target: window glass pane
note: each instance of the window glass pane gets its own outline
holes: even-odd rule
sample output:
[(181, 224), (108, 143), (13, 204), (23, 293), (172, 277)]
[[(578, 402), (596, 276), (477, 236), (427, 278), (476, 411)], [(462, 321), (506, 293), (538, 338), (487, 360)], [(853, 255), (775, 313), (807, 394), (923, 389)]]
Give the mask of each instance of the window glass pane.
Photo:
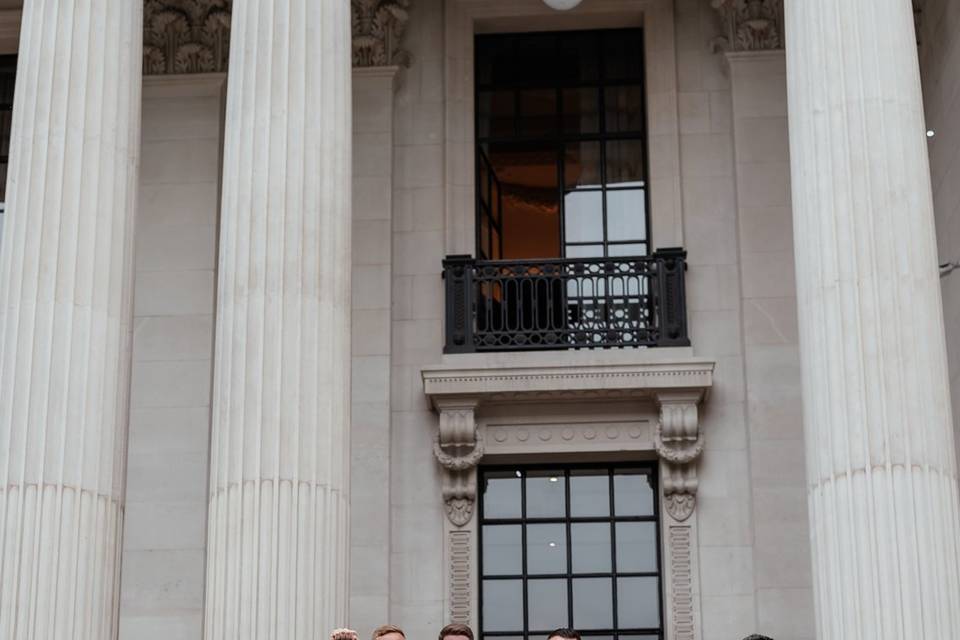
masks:
[(556, 91), (552, 89), (546, 90), (522, 90), (519, 95), (520, 103), (520, 136), (541, 136), (555, 133), (558, 121), (557, 116)]
[(483, 556), (483, 575), (522, 575), (522, 529), (520, 525), (483, 525), (483, 540), (482, 550)]
[(638, 577), (634, 578), (617, 578), (618, 628), (656, 628), (660, 626), (659, 601), (659, 580), (655, 577)]
[(559, 40), (558, 58), (554, 63), (558, 70), (560, 82), (567, 84), (571, 83), (578, 84), (597, 82), (600, 76), (599, 71), (599, 44), (600, 34), (596, 32), (583, 32), (579, 33), (565, 33)]
[(606, 470), (576, 470), (571, 473), (570, 484), (571, 517), (600, 517), (609, 515), (609, 478)]
[(498, 90), (494, 91), (481, 91), (478, 96), (479, 110), (478, 118), (479, 134), (480, 138), (495, 137), (506, 137), (515, 135), (515, 93), (511, 90)]
[(559, 237), (560, 233), (559, 221), (560, 199), (559, 188), (558, 153), (556, 144), (550, 141), (540, 141), (525, 143), (500, 143), (491, 145), (490, 158), (494, 173), (499, 182), (502, 195), (502, 230), (504, 241), (504, 257), (510, 259), (533, 259), (558, 257), (560, 249)]
[(613, 629), (612, 602), (612, 578), (584, 578), (573, 580), (573, 624), (576, 629)]
[(602, 195), (601, 191), (575, 191), (566, 194), (564, 215), (565, 227), (565, 237), (567, 242), (603, 242)]
[(508, 82), (530, 85), (548, 86), (556, 83), (560, 70), (557, 65), (558, 41), (557, 34), (549, 33), (537, 33), (533, 34), (522, 34), (512, 36), (514, 43), (514, 50), (510, 72), (504, 74), (505, 78), (509, 74)]
[(606, 142), (606, 185), (611, 186), (633, 186), (640, 187), (645, 186), (643, 155), (644, 155), (644, 143), (640, 140), (615, 140)]
[(605, 129), (607, 133), (636, 132), (641, 132), (645, 130), (643, 108), (643, 87), (639, 85), (607, 86), (604, 93)]
[(571, 528), (572, 573), (599, 573), (611, 571), (611, 554), (610, 523), (572, 523)]
[(527, 518), (556, 517), (562, 517), (566, 516), (565, 499), (565, 480), (563, 471), (538, 471), (529, 471), (526, 482)]
[(607, 237), (608, 241), (644, 240), (646, 236), (646, 214), (645, 189), (630, 189), (628, 190), (615, 190), (606, 192), (607, 204)]
[(586, 258), (603, 257), (604, 253), (603, 249), (603, 245), (567, 245), (566, 250), (566, 258)]
[(611, 31), (603, 34), (603, 61), (604, 75), (607, 80), (638, 79), (643, 76), (643, 40), (640, 31), (636, 30), (628, 31)]
[[(648, 252), (646, 244), (642, 243), (632, 243), (628, 244), (611, 244), (608, 248), (608, 255), (611, 257), (639, 257), (646, 256)], [(637, 280), (634, 278), (629, 281), (630, 287), (631, 295), (637, 293), (639, 289)]]
[(593, 141), (567, 143), (564, 156), (564, 171), (565, 185), (568, 189), (585, 188), (599, 188), (601, 184), (600, 164), (601, 164), (600, 142)]
[(523, 597), (521, 580), (483, 580), (483, 604), (482, 611), (484, 631), (523, 631)]
[(567, 582), (563, 579), (532, 579), (527, 582), (528, 596), (528, 627), (531, 632), (545, 632), (561, 626), (568, 626)]
[(652, 522), (621, 522), (616, 524), (616, 548), (617, 568), (620, 573), (641, 572), (654, 572), (658, 571), (657, 562), (657, 547), (656, 524)]
[(480, 240), (481, 254), (488, 259), (491, 254), (490, 249), (490, 227), (488, 219), (484, 212), (481, 212), (480, 229)]
[(589, 134), (599, 132), (599, 92), (597, 87), (587, 87), (585, 88), (576, 88), (564, 89), (562, 93), (563, 107), (563, 128), (565, 133), (576, 134)]
[(520, 477), (512, 472), (487, 473), (483, 496), (484, 518), (521, 518), (521, 484)]
[(564, 524), (529, 524), (527, 528), (527, 574), (565, 574), (567, 570), (566, 549), (566, 533)]
[(654, 492), (647, 472), (641, 470), (627, 469), (617, 469), (614, 476), (614, 496), (615, 512), (617, 516), (654, 516)]

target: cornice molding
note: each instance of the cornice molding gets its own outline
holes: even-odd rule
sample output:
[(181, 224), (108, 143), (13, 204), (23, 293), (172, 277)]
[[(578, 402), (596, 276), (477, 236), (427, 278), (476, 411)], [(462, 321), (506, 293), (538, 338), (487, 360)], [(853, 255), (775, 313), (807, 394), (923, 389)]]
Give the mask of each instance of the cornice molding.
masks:
[(710, 360), (686, 359), (681, 361), (661, 363), (522, 367), (459, 368), (441, 366), (424, 368), (422, 372), (425, 393), (437, 405), (438, 399), (455, 397), (475, 397), (487, 403), (493, 402), (534, 401), (548, 399), (571, 399), (630, 397), (654, 397), (658, 391), (673, 390), (688, 390), (702, 400), (712, 385), (714, 363)]
[(757, 51), (783, 49), (785, 40), (783, 0), (711, 0), (712, 6), (719, 11), (723, 20), (726, 34), (713, 42), (716, 49), (731, 51)]

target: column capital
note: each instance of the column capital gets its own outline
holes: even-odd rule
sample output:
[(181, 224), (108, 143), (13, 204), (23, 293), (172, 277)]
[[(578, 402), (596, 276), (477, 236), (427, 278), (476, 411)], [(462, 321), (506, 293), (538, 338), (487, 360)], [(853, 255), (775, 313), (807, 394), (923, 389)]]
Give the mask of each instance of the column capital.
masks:
[[(228, 70), (232, 13), (232, 0), (147, 0), (144, 5), (144, 35), (143, 68), (145, 75), (208, 73), (222, 73)], [(352, 58), (354, 68), (402, 66), (409, 65), (410, 55), (401, 45), (409, 19), (410, 0), (351, 0)]]
[(401, 45), (409, 18), (410, 0), (351, 0), (352, 46), (353, 67), (400, 66), (409, 66), (410, 55)]
[(143, 75), (181, 74), (226, 72), (229, 56), (229, 44), (232, 0), (147, 0), (144, 5), (143, 64)]
[(729, 51), (750, 51), (783, 49), (784, 42), (783, 0), (711, 0), (712, 6), (719, 11), (723, 20), (726, 34), (714, 41), (714, 48)]

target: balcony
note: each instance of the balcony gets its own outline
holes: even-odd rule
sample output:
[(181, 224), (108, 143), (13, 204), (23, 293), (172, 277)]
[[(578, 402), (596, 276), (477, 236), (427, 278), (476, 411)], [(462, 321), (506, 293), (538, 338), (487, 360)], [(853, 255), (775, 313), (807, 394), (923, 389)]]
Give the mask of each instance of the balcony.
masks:
[(685, 302), (685, 251), (681, 249), (662, 249), (651, 256), (503, 261), (478, 261), (469, 256), (450, 256), (443, 262), (445, 286), (445, 353), (456, 353), (689, 346)]

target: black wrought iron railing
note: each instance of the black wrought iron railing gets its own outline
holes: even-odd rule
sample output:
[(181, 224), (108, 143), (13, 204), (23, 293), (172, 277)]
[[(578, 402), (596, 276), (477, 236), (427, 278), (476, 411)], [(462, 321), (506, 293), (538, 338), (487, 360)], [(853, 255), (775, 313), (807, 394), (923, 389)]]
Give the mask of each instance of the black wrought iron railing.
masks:
[(450, 256), (443, 262), (446, 299), (446, 353), (530, 350), (689, 346), (685, 302), (685, 251), (681, 249), (662, 249), (650, 256), (605, 258), (504, 261), (478, 261), (469, 256)]

